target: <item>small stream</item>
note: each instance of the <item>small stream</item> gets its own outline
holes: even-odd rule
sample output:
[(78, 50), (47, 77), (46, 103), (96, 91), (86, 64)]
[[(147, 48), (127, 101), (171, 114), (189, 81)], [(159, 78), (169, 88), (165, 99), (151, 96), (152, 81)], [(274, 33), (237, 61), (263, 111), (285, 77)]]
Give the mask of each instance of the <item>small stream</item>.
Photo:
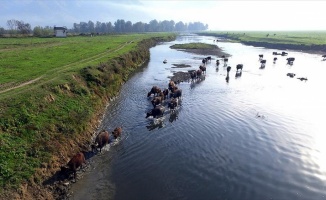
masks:
[[(123, 86), (120, 94), (108, 108), (101, 127), (111, 131), (118, 126), (123, 126), (123, 137), (112, 145), (108, 145), (103, 153), (92, 158), (90, 162), (91, 168), (72, 187), (72, 199), (115, 199), (119, 200), (134, 199), (148, 200), (173, 199), (227, 199), (231, 200), (244, 199), (256, 200), (269, 199), (285, 200), (292, 199), (301, 200), (326, 199), (326, 130), (325, 121), (326, 105), (325, 85), (326, 61), (322, 61), (321, 55), (290, 51), (288, 56), (277, 56), (278, 60), (274, 64), (272, 52), (277, 50), (246, 46), (239, 43), (214, 42), (214, 37), (190, 35), (178, 36), (175, 41), (162, 43), (150, 49), (151, 56), (148, 64), (141, 69)], [(228, 64), (231, 68), (229, 81), (226, 82), (226, 69), (222, 63), (217, 71), (215, 63), (217, 57), (211, 54), (213, 61), (207, 64), (207, 72), (204, 80), (193, 83), (184, 81), (178, 85), (183, 91), (182, 103), (175, 113), (171, 113), (167, 109), (162, 120), (145, 119), (146, 113), (153, 107), (146, 95), (153, 85), (167, 89), (169, 78), (174, 71), (186, 71), (199, 68), (203, 56), (170, 49), (171, 44), (202, 42), (217, 45), (231, 55)], [(263, 54), (267, 62), (264, 69), (260, 69), (258, 54)], [(236, 71), (235, 66), (240, 63), (244, 65), (241, 77), (235, 77)], [(287, 65), (286, 57), (295, 57), (294, 65)], [(173, 64), (187, 64), (192, 68), (174, 68)], [(307, 77), (308, 81), (299, 81), (298, 77)], [(296, 77), (290, 78), (286, 73), (295, 73)], [(163, 65), (163, 59), (167, 59), (168, 63)]]

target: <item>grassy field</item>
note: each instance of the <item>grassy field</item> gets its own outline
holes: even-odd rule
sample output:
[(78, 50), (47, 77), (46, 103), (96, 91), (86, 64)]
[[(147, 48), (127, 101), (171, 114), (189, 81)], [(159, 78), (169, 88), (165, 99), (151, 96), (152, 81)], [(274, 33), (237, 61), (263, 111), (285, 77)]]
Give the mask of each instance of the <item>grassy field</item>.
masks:
[(108, 36), (84, 37), (52, 38), (0, 38), (0, 184), (0, 196), (8, 190), (17, 188), (23, 183), (41, 185), (43, 178), (58, 169), (59, 165), (67, 161), (59, 158), (63, 155), (68, 158), (74, 153), (82, 149), (82, 144), (88, 141), (94, 127), (90, 127), (97, 115), (104, 110), (105, 105), (109, 99), (116, 95), (123, 83), (133, 71), (149, 57), (149, 47), (160, 41), (167, 41), (173, 39), (176, 35), (165, 33), (149, 34), (116, 35)]
[(308, 46), (313, 45), (326, 45), (326, 31), (208, 31), (204, 32), (199, 33), (201, 34), (215, 36), (219, 36), (226, 37), (232, 39), (236, 41), (245, 42), (262, 42), (280, 44), (304, 45)]

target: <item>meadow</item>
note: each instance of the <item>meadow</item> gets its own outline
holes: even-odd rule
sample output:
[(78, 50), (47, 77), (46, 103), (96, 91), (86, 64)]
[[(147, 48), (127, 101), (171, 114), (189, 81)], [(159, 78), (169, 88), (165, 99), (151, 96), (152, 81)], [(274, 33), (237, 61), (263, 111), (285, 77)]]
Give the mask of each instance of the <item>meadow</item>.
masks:
[(175, 35), (171, 33), (154, 33), (152, 34), (131, 34), (88, 37), (84, 36), (61, 38), (0, 38), (0, 186), (0, 198), (8, 198), (15, 194), (21, 194), (20, 185), (25, 183), (29, 185), (30, 190), (40, 190), (45, 177), (50, 176), (75, 153), (81, 150), (85, 150), (101, 115), (110, 99), (117, 94), (121, 86), (128, 78), (130, 74), (149, 58), (149, 48), (160, 42), (174, 39)]
[(326, 31), (206, 31), (198, 34), (214, 36), (223, 37), (230, 39), (237, 42), (250, 43), (257, 43), (264, 44), (262, 43), (280, 45), (284, 46), (287, 45), (290, 47), (292, 46), (296, 48), (300, 49), (300, 45), (304, 49), (307, 47), (312, 47), (318, 50), (323, 49), (326, 44)]

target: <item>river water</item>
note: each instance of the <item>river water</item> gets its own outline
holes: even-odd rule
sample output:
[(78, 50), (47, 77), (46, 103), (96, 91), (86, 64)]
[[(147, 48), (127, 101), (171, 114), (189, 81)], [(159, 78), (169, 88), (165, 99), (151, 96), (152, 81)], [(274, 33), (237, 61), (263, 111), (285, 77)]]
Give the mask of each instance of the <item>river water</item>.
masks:
[[(119, 200), (134, 199), (148, 200), (173, 199), (226, 199), (230, 200), (245, 199), (255, 200), (270, 199), (284, 200), (293, 199), (299, 200), (326, 199), (326, 123), (325, 119), (326, 107), (325, 87), (326, 61), (321, 61), (321, 55), (290, 51), (288, 56), (277, 56), (278, 59), (274, 65), (272, 51), (281, 51), (243, 45), (239, 43), (215, 42), (213, 37), (190, 35), (184, 35), (171, 42), (162, 43), (150, 49), (150, 61), (123, 86), (120, 94), (108, 108), (101, 127), (111, 131), (118, 126), (123, 125), (123, 138), (106, 147), (105, 152), (92, 158), (91, 167), (72, 187), (72, 199), (115, 199)], [(145, 119), (146, 112), (153, 108), (146, 94), (154, 84), (162, 88), (167, 88), (169, 79), (173, 71), (185, 71), (198, 68), (204, 56), (170, 49), (171, 44), (201, 42), (218, 45), (227, 53), (231, 54), (228, 64), (232, 68), (229, 74), (229, 81), (226, 83), (226, 68), (221, 65), (217, 71), (215, 63), (217, 57), (211, 54), (213, 61), (207, 64), (207, 72), (204, 80), (195, 83), (183, 82), (178, 85), (183, 91), (181, 105), (173, 115), (167, 109), (162, 120)], [(258, 54), (263, 54), (267, 62), (264, 69), (260, 69)], [(235, 77), (236, 71), (235, 66), (240, 63), (244, 65), (241, 77)], [(173, 64), (190, 64), (192, 68), (174, 68)], [(295, 57), (294, 65), (287, 65), (286, 57)], [(309, 81), (299, 81), (298, 77), (307, 77)], [(295, 73), (296, 77), (290, 78), (286, 73)], [(167, 58), (167, 65), (161, 62)]]

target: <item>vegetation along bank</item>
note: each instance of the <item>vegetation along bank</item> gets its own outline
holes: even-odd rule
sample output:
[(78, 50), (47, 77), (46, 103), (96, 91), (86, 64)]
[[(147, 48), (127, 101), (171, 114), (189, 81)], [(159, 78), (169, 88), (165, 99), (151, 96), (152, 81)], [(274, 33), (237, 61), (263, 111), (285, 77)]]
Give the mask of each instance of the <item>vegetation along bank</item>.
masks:
[(1, 74), (0, 87), (0, 199), (54, 199), (55, 188), (50, 185), (46, 185), (46, 181), (58, 171), (62, 165), (66, 165), (70, 158), (78, 152), (88, 150), (91, 137), (99, 124), (106, 106), (113, 97), (117, 95), (121, 86), (136, 69), (149, 59), (149, 48), (160, 42), (174, 40), (176, 35), (171, 33), (154, 33), (152, 34), (132, 34), (88, 37), (48, 38), (0, 38), (0, 70)]
[(260, 47), (284, 50), (288, 49), (292, 50), (296, 50), (313, 53), (324, 54), (326, 53), (326, 31), (316, 31), (312, 32), (304, 31), (260, 31), (243, 31), (245, 32), (237, 31), (204, 31), (197, 34), (201, 35), (212, 36), (218, 37), (224, 39), (228, 39), (231, 41), (240, 42), (246, 45), (250, 45)]

